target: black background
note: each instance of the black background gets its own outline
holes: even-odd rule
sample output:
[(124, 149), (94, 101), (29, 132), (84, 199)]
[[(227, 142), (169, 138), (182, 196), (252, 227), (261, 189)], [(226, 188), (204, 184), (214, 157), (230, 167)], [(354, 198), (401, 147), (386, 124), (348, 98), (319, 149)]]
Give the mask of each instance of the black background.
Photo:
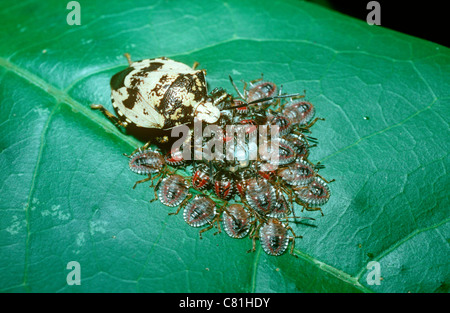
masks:
[[(424, 39), (449, 47), (450, 45), (449, 23), (450, 17), (450, 9), (445, 5), (448, 1), (410, 1), (388, 0), (377, 0), (381, 8), (381, 26)], [(329, 5), (335, 10), (340, 12), (360, 19), (366, 21), (367, 14), (371, 11), (366, 8), (370, 0), (328, 0)], [(315, 1), (313, 0), (309, 2), (315, 2), (320, 4), (321, 1)]]

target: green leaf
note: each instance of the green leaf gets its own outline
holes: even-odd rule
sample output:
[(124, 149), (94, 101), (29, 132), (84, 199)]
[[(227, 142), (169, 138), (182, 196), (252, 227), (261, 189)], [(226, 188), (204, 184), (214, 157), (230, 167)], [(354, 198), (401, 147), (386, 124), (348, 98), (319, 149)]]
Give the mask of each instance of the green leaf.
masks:
[[(81, 1), (81, 25), (67, 25), (66, 1), (23, 1), (0, 8), (2, 23), (0, 49), (0, 150), (1, 191), (0, 210), (0, 292), (111, 292), (115, 291), (180, 292), (449, 292), (449, 159), (450, 49), (362, 22), (314, 5), (298, 1), (158, 1), (150, 4), (146, 1), (121, 2)], [(143, 185), (131, 188), (139, 177), (128, 170), (124, 152), (128, 153), (143, 143), (121, 133), (98, 112), (90, 110), (90, 103), (101, 103), (111, 110), (109, 82), (111, 76), (127, 65), (123, 52), (129, 52), (134, 60), (165, 56), (190, 64), (197, 60), (207, 70), (209, 86), (233, 90), (228, 80), (229, 73), (236, 81), (256, 79), (264, 72), (266, 78), (283, 85), (285, 92), (306, 92), (306, 98), (316, 105), (317, 115), (327, 119), (312, 127), (320, 145), (312, 151), (311, 160), (325, 163), (322, 175), (337, 181), (331, 184), (332, 198), (323, 208), (325, 216), (311, 212), (304, 214), (315, 218), (314, 227), (291, 223), (296, 233), (304, 237), (296, 241), (295, 258), (287, 253), (279, 258), (266, 255), (258, 245), (255, 253), (245, 253), (252, 246), (249, 239), (230, 239), (224, 233), (214, 236), (211, 230), (199, 241), (198, 229), (189, 227), (180, 216), (167, 216), (171, 209), (150, 200), (154, 191)], [(78, 261), (81, 267), (81, 285), (67, 285), (69, 261)], [(369, 285), (366, 279), (373, 271), (366, 265), (373, 260), (380, 263), (381, 284)]]

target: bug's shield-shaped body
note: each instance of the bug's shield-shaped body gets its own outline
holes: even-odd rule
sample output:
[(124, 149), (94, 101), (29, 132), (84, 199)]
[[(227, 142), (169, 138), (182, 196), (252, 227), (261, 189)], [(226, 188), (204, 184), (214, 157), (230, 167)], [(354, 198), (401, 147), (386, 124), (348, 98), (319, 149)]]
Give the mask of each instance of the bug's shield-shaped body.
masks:
[(194, 188), (198, 190), (202, 190), (208, 187), (210, 183), (211, 178), (210, 177), (209, 171), (209, 167), (205, 164), (202, 163), (198, 165), (193, 174), (192, 177), (191, 183)]
[[(252, 86), (252, 87), (248, 92), (247, 98), (247, 102), (250, 102), (269, 97), (275, 96), (277, 91), (277, 86), (272, 82), (266, 81), (262, 81)], [(265, 103), (270, 103), (274, 100), (269, 100), (271, 101), (262, 102)]]
[(191, 122), (196, 117), (209, 123), (215, 122), (220, 117), (220, 112), (207, 98), (207, 93), (205, 76), (203, 70), (195, 70), (185, 64), (166, 58), (156, 58), (134, 62), (126, 69), (114, 75), (111, 80), (111, 97), (114, 108), (119, 116), (119, 119), (143, 128), (169, 129), (175, 126)]
[(314, 167), (308, 162), (302, 159), (301, 159), (296, 162), (288, 166), (289, 167), (282, 168), (278, 171), (278, 175), (288, 184), (294, 186), (305, 186), (311, 182), (314, 178), (316, 174)]
[[(274, 165), (285, 165), (291, 163), (295, 160), (296, 155), (295, 148), (290, 142), (285, 139), (281, 138), (277, 138), (276, 140), (270, 140), (268, 144), (267, 143), (269, 156), (268, 158), (268, 162)], [(273, 149), (274, 146), (277, 149)]]
[(271, 125), (275, 125), (279, 127), (279, 136), (283, 136), (289, 133), (292, 127), (292, 123), (291, 122), (287, 117), (280, 115), (273, 115), (268, 117), (268, 123)]
[(309, 183), (307, 187), (299, 188), (294, 188), (295, 193), (299, 200), (306, 204), (311, 205), (316, 205), (321, 206), (328, 202), (330, 195), (330, 189), (328, 185), (322, 178), (318, 177), (314, 177), (314, 179)]
[(231, 204), (226, 210), (223, 214), (223, 226), (225, 231), (230, 237), (235, 238), (243, 238), (248, 234), (250, 230), (251, 214), (240, 204)]
[(286, 199), (282, 193), (281, 193), (277, 195), (277, 200), (273, 210), (268, 216), (276, 218), (283, 218), (287, 216), (290, 212), (291, 211), (288, 203)]
[(297, 157), (300, 158), (307, 159), (309, 155), (309, 146), (307, 142), (301, 137), (297, 135), (293, 134), (289, 134), (284, 138), (287, 140), (291, 143), (291, 145), (294, 149)]
[(264, 215), (268, 214), (272, 212), (275, 206), (276, 200), (276, 190), (267, 180), (263, 179), (255, 179), (257, 178), (251, 180), (246, 187), (246, 199), (251, 208), (256, 211), (260, 214)]
[(183, 177), (179, 175), (175, 174), (167, 177), (162, 180), (160, 186), (158, 190), (158, 198), (160, 202), (167, 206), (171, 207), (175, 207), (181, 204), (188, 195), (189, 187), (187, 183)]
[(164, 165), (165, 161), (161, 154), (155, 151), (150, 150), (146, 150), (137, 152), (130, 157), (129, 166), (132, 171), (138, 174), (144, 175), (153, 174), (160, 172)]
[(263, 249), (267, 254), (277, 256), (283, 254), (286, 250), (288, 246), (289, 242), (288, 230), (286, 228), (278, 219), (270, 218), (260, 229), (259, 233), (259, 237), (261, 245)]
[(227, 200), (231, 199), (235, 192), (234, 175), (230, 172), (226, 172), (228, 171), (221, 170), (214, 175), (214, 189), (215, 193), (220, 199)]
[(304, 101), (293, 102), (289, 103), (283, 111), (283, 115), (287, 117), (291, 122), (293, 124), (306, 125), (314, 117), (315, 113), (315, 108), (310, 102)]
[(236, 188), (242, 198), (245, 198), (246, 187), (248, 183), (255, 175), (253, 171), (247, 168), (240, 171), (236, 173), (237, 178), (235, 182)]
[(184, 219), (186, 223), (193, 227), (200, 227), (210, 222), (215, 218), (216, 214), (216, 206), (214, 201), (207, 197), (200, 196), (196, 196), (185, 208), (183, 214)]

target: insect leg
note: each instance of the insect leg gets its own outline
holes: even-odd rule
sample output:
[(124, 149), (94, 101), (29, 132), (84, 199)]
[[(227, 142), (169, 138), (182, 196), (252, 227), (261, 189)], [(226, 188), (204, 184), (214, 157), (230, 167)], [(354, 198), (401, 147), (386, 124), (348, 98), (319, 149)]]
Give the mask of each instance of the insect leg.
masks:
[(257, 236), (256, 235), (252, 237), (252, 248), (247, 251), (247, 253), (253, 252), (256, 251), (256, 240)]
[(243, 96), (242, 94), (237, 87), (232, 78), (230, 74), (229, 77), (230, 81), (233, 86), (235, 90), (238, 94), (241, 99), (245, 100), (244, 94)]
[(335, 179), (333, 179), (329, 181), (322, 177), (321, 175), (317, 174), (315, 175), (319, 177), (322, 179), (322, 180), (328, 184), (335, 181)]
[(321, 215), (324, 216), (322, 209), (319, 207), (309, 207), (307, 204), (305, 207), (304, 205), (301, 211), (304, 212), (302, 211), (306, 209), (308, 211), (320, 211)]
[(146, 182), (153, 179), (152, 175), (150, 173), (147, 178), (137, 181), (135, 183), (133, 187), (134, 190), (138, 184)]
[(126, 58), (128, 62), (128, 63), (130, 67), (132, 63), (133, 63), (131, 59), (131, 57), (129, 53), (124, 53), (124, 55)]
[(132, 153), (128, 155), (129, 154), (123, 153), (123, 155), (127, 157), (131, 157), (133, 155), (138, 152), (140, 152), (147, 149), (150, 146), (151, 142), (152, 141), (148, 141), (144, 146), (136, 148)]
[(325, 118), (322, 118), (318, 117), (316, 118), (312, 121), (312, 122), (305, 126), (301, 126), (301, 128), (309, 130), (309, 128), (310, 128), (319, 120), (325, 121)]
[(190, 194), (182, 201), (182, 202), (178, 207), (177, 211), (175, 212), (171, 212), (167, 214), (169, 215), (177, 215), (179, 212), (187, 203), (192, 197), (194, 195)]
[(221, 232), (220, 224), (218, 219), (220, 216), (218, 213), (211, 222), (209, 222), (210, 225), (208, 227), (204, 228), (201, 230), (199, 232), (200, 239), (202, 239), (202, 233), (207, 231), (214, 227), (214, 223), (216, 223), (219, 230), (212, 235), (216, 235)]
[(296, 235), (292, 228), (290, 226), (286, 226), (286, 229), (290, 231), (293, 235), (293, 237), (289, 237), (289, 241), (291, 242), (290, 254), (298, 258), (298, 256), (293, 253), (293, 251), (295, 247), (295, 238), (302, 238), (302, 236), (298, 235)]
[(128, 123), (122, 121), (110, 112), (103, 106), (98, 104), (92, 104), (91, 107), (91, 109), (96, 110), (100, 110), (114, 125), (120, 129), (119, 126), (125, 127), (125, 129), (128, 125)]
[(264, 76), (263, 72), (262, 74), (261, 72), (261, 77), (257, 79), (250, 81), (250, 84), (254, 84), (255, 83), (263, 80)]
[(154, 197), (155, 195), (154, 199), (150, 200), (150, 202), (154, 202), (154, 201), (158, 200), (157, 190), (158, 190), (159, 185), (162, 180), (161, 178), (160, 178), (154, 188)]

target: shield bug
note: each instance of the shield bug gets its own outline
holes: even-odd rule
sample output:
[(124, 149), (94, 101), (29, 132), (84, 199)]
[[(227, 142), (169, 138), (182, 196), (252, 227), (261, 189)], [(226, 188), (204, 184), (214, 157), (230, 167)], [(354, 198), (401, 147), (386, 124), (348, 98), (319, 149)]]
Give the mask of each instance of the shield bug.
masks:
[(330, 197), (330, 190), (328, 184), (329, 182), (325, 181), (322, 177), (316, 176), (306, 187), (294, 188), (295, 195), (305, 210), (314, 211), (318, 210), (322, 212), (321, 208), (311, 207), (309, 206), (319, 206), (323, 205), (327, 203)]
[(194, 167), (194, 169), (191, 182), (193, 188), (197, 189), (198, 190), (202, 190), (208, 187), (210, 184), (211, 179), (210, 174), (210, 167), (204, 163), (200, 163)]
[[(267, 144), (268, 150), (268, 155), (267, 162), (273, 165), (278, 165), (282, 166), (293, 162), (296, 157), (296, 153), (295, 148), (287, 139), (279, 138), (274, 140), (270, 140)], [(273, 149), (274, 147), (278, 149)]]
[[(294, 232), (291, 227), (282, 223), (279, 219), (274, 218), (270, 218), (259, 228), (259, 237), (260, 243), (264, 251), (269, 255), (278, 256), (283, 254), (286, 250), (291, 240), (291, 245), (290, 254), (294, 256), (293, 252), (295, 243), (295, 238), (301, 238), (301, 236), (297, 236)], [(256, 235), (253, 239), (253, 250), (255, 250), (255, 243)], [(289, 230), (293, 236), (289, 236)]]
[[(265, 98), (273, 98), (276, 94), (277, 90), (277, 86), (272, 82), (266, 81), (261, 81), (256, 84), (251, 86), (247, 94), (247, 100), (248, 102), (252, 102), (264, 99)], [(274, 101), (273, 100), (269, 100), (261, 103), (262, 106), (269, 104), (270, 104)]]
[[(251, 89), (247, 90), (247, 84), (248, 83), (244, 82), (244, 93), (241, 93), (234, 82), (231, 76), (229, 76), (230, 81), (239, 96), (243, 101), (235, 100), (233, 98), (233, 105), (227, 109), (231, 108), (237, 111), (242, 107), (252, 105), (258, 104), (259, 107), (263, 109), (272, 103), (276, 99), (297, 97), (299, 94), (281, 95), (281, 89), (277, 92), (278, 88), (273, 82), (263, 81), (263, 74), (260, 79), (257, 79), (250, 82)], [(247, 113), (248, 111), (241, 110)]]
[(246, 199), (249, 206), (259, 214), (264, 215), (268, 214), (272, 212), (275, 206), (276, 198), (276, 191), (274, 187), (266, 180), (261, 178), (252, 178), (248, 183), (246, 187)]
[(132, 62), (128, 54), (126, 54), (129, 63), (129, 67), (113, 76), (110, 83), (111, 89), (111, 100), (118, 117), (115, 116), (100, 105), (91, 105), (91, 108), (101, 110), (105, 116), (117, 125), (125, 127), (136, 127), (140, 129), (169, 129), (178, 125), (191, 123), (195, 117), (207, 123), (214, 123), (220, 118), (220, 110), (216, 107), (217, 101), (221, 101), (225, 98), (212, 98), (207, 95), (207, 88), (204, 70), (198, 70), (185, 64), (163, 57)]
[[(244, 93), (243, 98), (248, 102), (252, 102), (257, 101), (262, 99), (276, 96), (278, 89), (275, 83), (268, 81), (263, 81), (263, 75), (262, 73), (261, 78), (254, 80), (250, 82), (250, 88), (247, 92), (246, 86), (247, 88), (247, 83), (244, 84)], [(273, 100), (267, 100), (269, 101), (262, 102), (261, 105), (266, 104), (273, 102)]]
[(161, 203), (167, 206), (172, 207), (181, 206), (175, 214), (177, 214), (182, 205), (187, 199), (189, 192), (189, 186), (185, 179), (181, 175), (175, 174), (166, 177), (160, 181), (158, 183), (155, 189), (157, 192), (155, 190), (155, 200), (159, 199)]
[(291, 133), (287, 135), (284, 138), (290, 142), (292, 147), (294, 148), (296, 156), (300, 158), (306, 159), (309, 155), (309, 149), (315, 145), (310, 145), (307, 141), (303, 136)]
[(212, 228), (214, 223), (214, 222), (218, 220), (218, 215), (216, 210), (216, 206), (215, 202), (208, 197), (204, 196), (197, 195), (188, 205), (184, 208), (183, 217), (186, 223), (193, 227), (200, 227), (205, 225), (210, 224), (207, 228), (201, 230), (199, 234), (202, 239), (202, 233)]
[(134, 172), (141, 175), (148, 175), (149, 177), (145, 179), (136, 182), (133, 189), (139, 184), (153, 179), (152, 175), (160, 173), (163, 168), (165, 164), (165, 160), (159, 152), (154, 151), (150, 149), (140, 150), (139, 148), (138, 152), (133, 153), (129, 158), (129, 168)]
[(270, 214), (267, 216), (278, 218), (283, 218), (287, 216), (291, 211), (290, 207), (286, 199), (282, 193), (281, 192), (277, 194), (277, 199), (274, 208)]
[(287, 104), (283, 110), (283, 115), (289, 119), (293, 125), (298, 125), (303, 128), (309, 128), (318, 120), (323, 120), (323, 118), (317, 118), (311, 122), (311, 121), (315, 114), (315, 109), (314, 105), (309, 102), (305, 101), (297, 101), (295, 102), (291, 102)]
[(252, 220), (252, 215), (246, 210), (242, 204), (232, 204), (224, 210), (222, 218), (223, 227), (225, 231), (230, 237), (235, 238), (244, 238), (250, 231)]
[(317, 174), (316, 173), (315, 168), (312, 164), (307, 161), (303, 159), (298, 159), (296, 162), (278, 170), (278, 175), (288, 184), (294, 186), (305, 186), (312, 181)]
[(187, 162), (186, 161), (183, 156), (183, 151), (182, 151), (179, 146), (178, 148), (171, 149), (169, 153), (165, 156), (165, 162), (171, 166), (180, 166), (185, 164)]
[(282, 115), (270, 115), (268, 118), (267, 123), (270, 125), (275, 125), (279, 127), (278, 131), (280, 136), (283, 136), (289, 133), (292, 127), (292, 123), (291, 123), (290, 119)]
[(250, 179), (255, 177), (256, 174), (254, 170), (249, 168), (244, 168), (237, 171), (235, 177), (235, 184), (236, 188), (240, 195), (243, 200), (245, 196), (246, 187)]
[(234, 195), (235, 191), (235, 187), (234, 182), (235, 178), (233, 174), (232, 173), (225, 170), (219, 170), (214, 176), (214, 189), (215, 193), (220, 199), (225, 200), (229, 200)]

